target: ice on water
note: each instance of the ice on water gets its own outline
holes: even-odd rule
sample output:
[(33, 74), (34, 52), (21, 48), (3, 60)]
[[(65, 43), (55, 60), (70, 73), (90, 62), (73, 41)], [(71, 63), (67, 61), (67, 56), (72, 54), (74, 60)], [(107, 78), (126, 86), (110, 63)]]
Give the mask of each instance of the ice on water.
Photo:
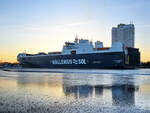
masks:
[(75, 70), (67, 69), (22, 69), (22, 72), (12, 71), (4, 71), (0, 70), (0, 112), (5, 113), (9, 112), (20, 113), (81, 113), (121, 113), (119, 112), (128, 113), (150, 113), (150, 69), (123, 70), (85, 70), (73, 69)]

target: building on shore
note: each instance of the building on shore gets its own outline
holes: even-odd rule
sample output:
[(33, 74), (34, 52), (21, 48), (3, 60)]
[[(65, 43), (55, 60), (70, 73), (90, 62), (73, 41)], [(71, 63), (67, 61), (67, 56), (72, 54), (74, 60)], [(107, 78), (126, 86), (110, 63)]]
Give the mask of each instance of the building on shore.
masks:
[(117, 27), (113, 27), (112, 30), (112, 45), (117, 42), (122, 42), (123, 43), (125, 47), (129, 47), (134, 48), (135, 35), (135, 31), (134, 24), (118, 24), (118, 26)]

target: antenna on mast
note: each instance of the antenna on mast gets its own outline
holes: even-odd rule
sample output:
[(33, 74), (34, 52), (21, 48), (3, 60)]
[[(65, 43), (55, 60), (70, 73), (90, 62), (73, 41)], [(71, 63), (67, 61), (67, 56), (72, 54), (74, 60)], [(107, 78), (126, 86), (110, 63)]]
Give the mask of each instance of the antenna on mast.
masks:
[(78, 39), (78, 35), (77, 36), (76, 34), (75, 39)]
[(130, 24), (133, 24), (133, 21), (130, 21)]
[(76, 35), (75, 40), (76, 44), (77, 43), (79, 39), (78, 40), (78, 35)]

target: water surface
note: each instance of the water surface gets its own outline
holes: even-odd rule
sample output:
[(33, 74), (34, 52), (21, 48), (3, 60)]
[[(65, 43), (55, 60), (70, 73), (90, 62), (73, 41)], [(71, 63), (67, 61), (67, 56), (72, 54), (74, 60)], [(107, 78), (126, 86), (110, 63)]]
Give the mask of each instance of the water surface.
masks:
[(121, 113), (119, 112), (128, 113), (150, 113), (150, 69), (123, 70), (83, 70), (73, 69), (75, 70), (67, 69), (30, 69), (30, 72), (9, 72), (0, 70), (0, 112), (4, 113), (9, 112), (22, 113), (20, 112), (27, 113), (42, 113), (40, 112), (47, 113), (85, 113), (83, 112), (92, 113)]

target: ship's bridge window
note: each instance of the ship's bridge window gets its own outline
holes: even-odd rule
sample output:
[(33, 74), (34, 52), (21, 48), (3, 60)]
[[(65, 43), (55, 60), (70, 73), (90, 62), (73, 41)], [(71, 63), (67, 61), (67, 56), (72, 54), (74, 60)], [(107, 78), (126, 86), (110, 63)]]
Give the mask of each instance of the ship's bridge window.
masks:
[(76, 51), (71, 51), (71, 54), (76, 54)]
[(85, 40), (81, 39), (80, 41), (79, 39), (79, 43), (89, 43), (89, 40)]
[(69, 46), (74, 45), (76, 44), (69, 42), (64, 43), (67, 45), (65, 46)]

